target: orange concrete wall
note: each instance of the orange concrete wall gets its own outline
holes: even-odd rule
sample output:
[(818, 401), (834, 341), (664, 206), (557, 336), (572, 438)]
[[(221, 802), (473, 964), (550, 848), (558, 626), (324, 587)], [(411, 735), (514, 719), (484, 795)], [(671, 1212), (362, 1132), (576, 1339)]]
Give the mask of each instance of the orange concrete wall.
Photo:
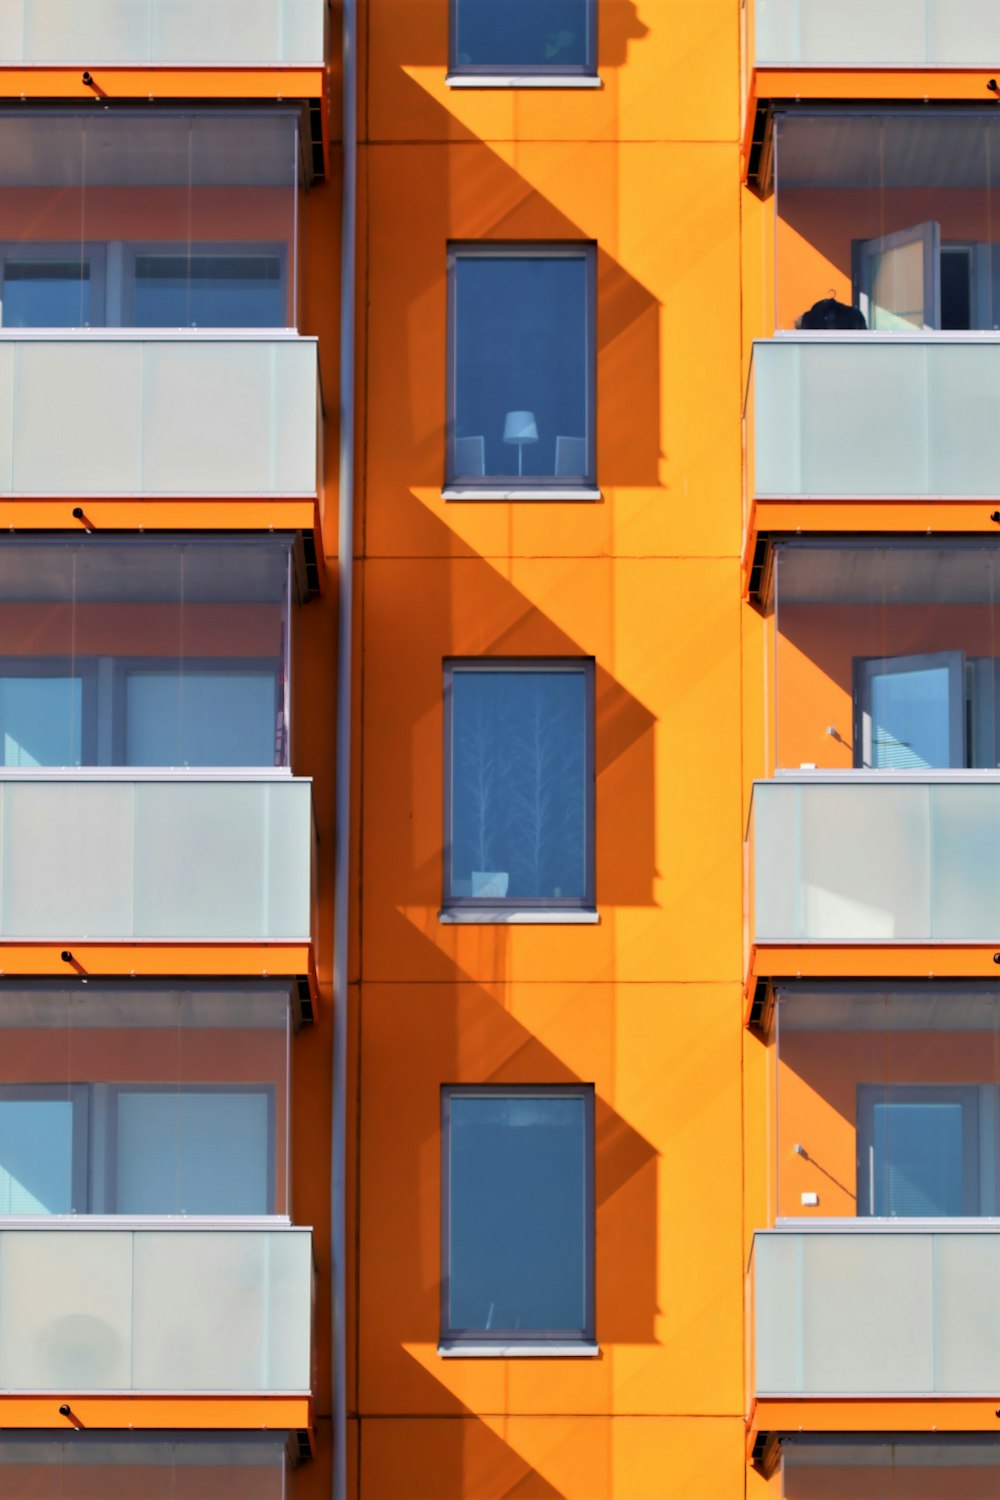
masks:
[[(348, 1207), (353, 1257), (349, 1405), (358, 1500), (482, 1500), (517, 1495), (603, 1500), (727, 1500), (745, 1495), (741, 961), (741, 398), (739, 0), (600, 0), (599, 91), (447, 89), (448, 0), (369, 0), (362, 6), (358, 610), (356, 645), (358, 794), (352, 998), (356, 1017), (355, 1178)], [(596, 1086), (597, 1360), (443, 1359), (437, 1354), (440, 1295), (440, 1084), (579, 1081)], [(592, 656), (596, 663), (597, 926), (442, 926), (442, 659), (451, 656)], [(596, 242), (599, 502), (445, 502), (446, 250), (449, 240)]]

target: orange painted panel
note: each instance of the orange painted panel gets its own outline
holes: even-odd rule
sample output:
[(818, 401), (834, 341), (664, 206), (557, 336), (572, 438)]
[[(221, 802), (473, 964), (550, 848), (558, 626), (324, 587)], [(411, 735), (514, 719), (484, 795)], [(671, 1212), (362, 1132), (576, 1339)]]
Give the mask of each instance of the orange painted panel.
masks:
[(993, 954), (1000, 951), (995, 944), (970, 944), (964, 945), (923, 945), (890, 944), (882, 945), (846, 944), (841, 946), (803, 945), (798, 946), (758, 944), (752, 948), (746, 992), (751, 996), (757, 980), (764, 978), (980, 978), (997, 979), (997, 969)]
[(0, 1396), (0, 1430), (46, 1428), (61, 1433), (73, 1431), (71, 1422), (59, 1413), (59, 1406), (69, 1400), (73, 1413), (86, 1429), (211, 1430), (308, 1430), (312, 1424), (311, 1402), (305, 1397), (265, 1397), (78, 1396), (71, 1391), (51, 1396)]
[(598, 72), (603, 84), (601, 90), (529, 89), (475, 90), (449, 88), (445, 82), (448, 65), (448, 0), (429, 0), (421, 6), (410, 0), (364, 0), (362, 22), (366, 32), (368, 77), (366, 121), (372, 141), (558, 140), (736, 140), (739, 130), (739, 6), (728, 0), (600, 0), (598, 19)]
[(959, 1400), (914, 1398), (878, 1400), (766, 1400), (757, 1402), (748, 1427), (748, 1453), (758, 1432), (984, 1432), (997, 1433), (996, 1399), (968, 1398)]
[(467, 1416), (461, 1420), (382, 1420), (361, 1422), (361, 1500), (528, 1500), (687, 1500), (743, 1500), (744, 1482), (742, 1424), (731, 1418), (615, 1418), (611, 1420), (547, 1417), (497, 1418)]
[[(721, 556), (738, 550), (741, 527), (739, 424), (732, 417), (739, 395), (739, 255), (734, 145), (698, 144), (527, 144), (381, 148), (370, 157), (366, 210), (372, 229), (367, 289), (368, 377), (365, 395), (367, 487), (362, 547), (368, 556), (486, 557), (647, 556)], [(597, 476), (603, 499), (599, 502), (443, 501), (448, 241), (596, 241), (597, 245)], [(670, 193), (647, 193), (650, 182), (671, 183)], [(732, 405), (718, 399), (728, 389)]]
[(320, 98), (324, 94), (325, 72), (322, 68), (270, 69), (234, 68), (118, 68), (106, 66), (92, 70), (97, 89), (83, 83), (81, 68), (0, 67), (0, 97), (94, 103), (95, 98), (150, 100), (270, 100)]
[[(728, 560), (526, 560), (499, 567), (482, 560), (370, 562), (366, 565), (365, 604), (364, 966), (367, 979), (475, 978), (732, 979), (740, 972), (742, 851), (738, 763), (739, 571), (735, 556)], [(442, 898), (443, 790), (442, 661), (448, 655), (596, 657), (595, 722), (598, 926), (442, 925), (437, 917)]]
[[(0, 948), (0, 975), (65, 978), (69, 975), (152, 977), (264, 977), (309, 975), (313, 967), (308, 944), (227, 944), (197, 945), (76, 943), (71, 951), (52, 944), (1, 943)], [(63, 950), (73, 953), (70, 962), (60, 958)]]
[[(739, 999), (737, 986), (570, 984), (363, 985), (361, 997), (361, 1212), (359, 1245), (360, 1413), (560, 1412), (615, 1413), (740, 1413), (743, 1387), (742, 1325)], [(440, 1296), (440, 1088), (443, 1083), (555, 1083), (580, 1081), (595, 1085), (596, 1269), (597, 1359), (445, 1359), (437, 1354)]]

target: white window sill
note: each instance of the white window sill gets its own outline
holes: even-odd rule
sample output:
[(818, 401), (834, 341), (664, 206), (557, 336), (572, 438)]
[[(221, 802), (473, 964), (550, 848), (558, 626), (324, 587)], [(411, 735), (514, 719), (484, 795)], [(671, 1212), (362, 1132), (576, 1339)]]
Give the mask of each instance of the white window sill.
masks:
[(600, 921), (600, 914), (595, 910), (573, 908), (561, 909), (546, 909), (491, 907), (466, 907), (444, 908), (439, 911), (438, 918), (442, 924), (574, 925), (597, 925)]
[(464, 89), (602, 89), (604, 80), (594, 75), (572, 74), (540, 74), (498, 74), (494, 75), (480, 74), (447, 74), (445, 80), (447, 87)]
[(599, 1358), (600, 1351), (598, 1343), (573, 1342), (561, 1343), (553, 1342), (523, 1343), (507, 1345), (489, 1342), (478, 1343), (466, 1342), (440, 1342), (437, 1353), (444, 1358)]
[(531, 489), (527, 488), (469, 487), (447, 486), (441, 491), (444, 501), (598, 501), (602, 499), (601, 489), (594, 487), (558, 487)]

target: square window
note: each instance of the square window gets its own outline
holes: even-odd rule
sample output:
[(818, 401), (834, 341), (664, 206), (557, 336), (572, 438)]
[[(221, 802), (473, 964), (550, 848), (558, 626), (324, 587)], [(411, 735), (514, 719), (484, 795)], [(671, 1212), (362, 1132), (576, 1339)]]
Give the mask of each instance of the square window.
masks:
[(449, 399), (448, 484), (510, 489), (557, 489), (595, 484), (594, 401), (595, 384), (594, 251), (593, 246), (478, 246), (453, 249), (450, 256)]
[(593, 908), (594, 902), (593, 847), (593, 662), (525, 659), (457, 661), (445, 664), (445, 906), (486, 907)]
[(449, 1342), (592, 1342), (594, 1338), (593, 1287), (594, 1242), (593, 1153), (593, 1088), (582, 1085), (543, 1087), (446, 1087), (443, 1091), (443, 1279), (442, 1340)]
[(461, 74), (594, 74), (596, 70), (596, 38), (597, 0), (452, 0), (451, 23), (451, 72)]
[(929, 1218), (979, 1215), (980, 1210), (980, 1090), (972, 1085), (860, 1085), (858, 1091), (858, 1211), (860, 1216)]

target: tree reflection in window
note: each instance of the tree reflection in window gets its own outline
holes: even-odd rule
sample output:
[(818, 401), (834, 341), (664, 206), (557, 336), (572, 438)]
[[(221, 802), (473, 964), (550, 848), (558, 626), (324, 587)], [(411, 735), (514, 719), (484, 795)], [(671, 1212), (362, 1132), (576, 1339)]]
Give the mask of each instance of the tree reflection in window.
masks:
[(538, 668), (519, 663), (499, 668), (455, 667), (452, 680), (451, 897), (490, 901), (582, 902), (588, 895), (588, 733), (589, 674), (585, 663)]

